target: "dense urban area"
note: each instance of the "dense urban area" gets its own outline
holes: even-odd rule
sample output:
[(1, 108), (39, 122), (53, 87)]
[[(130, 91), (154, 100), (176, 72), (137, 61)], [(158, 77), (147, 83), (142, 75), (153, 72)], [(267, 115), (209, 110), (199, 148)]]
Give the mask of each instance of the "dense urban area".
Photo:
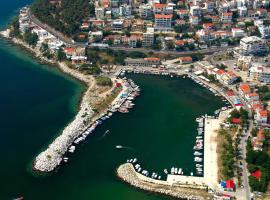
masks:
[[(133, 86), (133, 82), (117, 81), (115, 77), (126, 72), (144, 73), (177, 76), (187, 76), (227, 101), (229, 105), (219, 110), (221, 116), (216, 119), (204, 117), (197, 120), (199, 123), (204, 120), (206, 135), (207, 123), (218, 123), (217, 130), (211, 130), (213, 135), (217, 133), (215, 143), (216, 155), (213, 159), (217, 166), (216, 175), (208, 175), (212, 169), (204, 165), (203, 179), (192, 179), (192, 183), (187, 184), (190, 188), (196, 182), (196, 188), (201, 187), (216, 199), (270, 199), (269, 183), (270, 179), (270, 123), (269, 118), (270, 84), (270, 56), (269, 52), (270, 24), (270, 2), (261, 0), (230, 0), (226, 1), (218, 0), (154, 0), (144, 1), (134, 0), (35, 0), (33, 4), (21, 9), (19, 15), (12, 21), (8, 30), (3, 35), (33, 51), (45, 60), (59, 63), (85, 76), (94, 77), (97, 85), (101, 87), (121, 87), (123, 83), (128, 84), (121, 89), (132, 94), (140, 93), (138, 88)], [(147, 190), (151, 190), (151, 183), (164, 186), (158, 192), (178, 197), (175, 193), (166, 192), (167, 184), (182, 186), (189, 181), (173, 171), (169, 173), (167, 183), (150, 181), (147, 173), (139, 174), (138, 166), (134, 169), (127, 166), (121, 168), (120, 176), (125, 176), (133, 170), (140, 175), (134, 175), (138, 180), (127, 177), (121, 178), (137, 187)], [(110, 99), (108, 104), (95, 108), (94, 111), (102, 111), (114, 100)], [(200, 149), (203, 145), (198, 135), (198, 144), (194, 148)], [(55, 168), (54, 164), (49, 170), (42, 163), (40, 168), (49, 171)], [(61, 156), (55, 165), (59, 165), (64, 154), (58, 152)], [(114, 89), (114, 98), (122, 91)], [(205, 143), (205, 155), (210, 146)], [(47, 159), (51, 160), (53, 156), (47, 154)], [(129, 112), (125, 109), (120, 108), (120, 112)]]

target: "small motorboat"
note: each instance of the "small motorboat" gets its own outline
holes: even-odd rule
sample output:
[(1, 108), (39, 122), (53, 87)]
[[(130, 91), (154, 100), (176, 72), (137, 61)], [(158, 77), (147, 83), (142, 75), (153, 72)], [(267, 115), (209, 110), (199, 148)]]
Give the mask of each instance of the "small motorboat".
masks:
[(124, 147), (120, 145), (116, 145), (115, 148), (120, 149), (122, 149)]

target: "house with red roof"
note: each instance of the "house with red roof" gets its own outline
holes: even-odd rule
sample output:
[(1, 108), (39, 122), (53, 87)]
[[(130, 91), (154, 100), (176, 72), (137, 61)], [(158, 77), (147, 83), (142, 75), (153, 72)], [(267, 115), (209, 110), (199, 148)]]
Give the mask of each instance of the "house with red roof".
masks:
[(192, 63), (193, 60), (192, 57), (188, 56), (184, 57), (179, 57), (178, 59), (181, 65), (182, 64), (187, 64)]
[(244, 97), (247, 93), (248, 95), (251, 91), (249, 84), (245, 84), (244, 83), (240, 84), (239, 89), (239, 91)]
[(259, 124), (263, 124), (267, 123), (268, 119), (268, 111), (264, 109), (258, 109), (257, 111), (256, 109), (255, 118), (256, 122)]
[(259, 95), (257, 93), (253, 92), (254, 93), (249, 93), (245, 95), (246, 100), (250, 102), (257, 101), (259, 101)]

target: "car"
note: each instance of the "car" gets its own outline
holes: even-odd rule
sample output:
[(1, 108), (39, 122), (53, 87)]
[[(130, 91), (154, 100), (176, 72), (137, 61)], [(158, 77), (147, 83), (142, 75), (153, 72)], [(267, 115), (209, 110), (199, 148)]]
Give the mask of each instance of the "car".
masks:
[(243, 176), (243, 173), (241, 172), (238, 174), (241, 176)]

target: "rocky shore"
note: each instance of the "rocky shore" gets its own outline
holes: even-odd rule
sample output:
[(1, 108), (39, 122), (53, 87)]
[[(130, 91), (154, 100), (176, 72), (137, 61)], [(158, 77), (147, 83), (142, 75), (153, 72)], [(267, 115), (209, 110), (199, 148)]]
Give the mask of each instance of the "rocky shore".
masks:
[[(20, 46), (26, 49), (41, 61), (47, 63), (55, 65), (62, 71), (72, 77), (77, 79), (87, 85), (87, 89), (82, 98), (80, 106), (79, 111), (75, 118), (63, 131), (48, 147), (48, 148), (39, 154), (35, 159), (33, 163), (33, 170), (43, 172), (50, 172), (54, 170), (61, 162), (64, 155), (77, 137), (81, 135), (84, 131), (100, 117), (104, 113), (95, 113), (91, 107), (90, 102), (93, 102), (93, 89), (97, 87), (95, 79), (93, 76), (83, 74), (76, 70), (69, 67), (63, 62), (59, 62), (48, 59), (42, 56), (42, 54), (38, 48), (33, 48), (27, 44), (23, 41), (19, 39), (9, 37), (9, 29), (0, 32), (1, 36), (10, 40), (15, 44)], [(101, 96), (105, 96), (104, 94), (100, 94)], [(108, 94), (109, 90), (106, 94)]]
[(170, 196), (181, 199), (196, 200), (210, 199), (210, 196), (206, 191), (197, 189), (188, 188), (184, 188), (177, 185), (170, 185), (167, 181), (155, 180), (144, 176), (136, 172), (132, 164), (128, 163), (127, 163), (120, 165), (117, 170), (117, 176), (122, 180), (133, 186), (150, 192), (157, 193)]

